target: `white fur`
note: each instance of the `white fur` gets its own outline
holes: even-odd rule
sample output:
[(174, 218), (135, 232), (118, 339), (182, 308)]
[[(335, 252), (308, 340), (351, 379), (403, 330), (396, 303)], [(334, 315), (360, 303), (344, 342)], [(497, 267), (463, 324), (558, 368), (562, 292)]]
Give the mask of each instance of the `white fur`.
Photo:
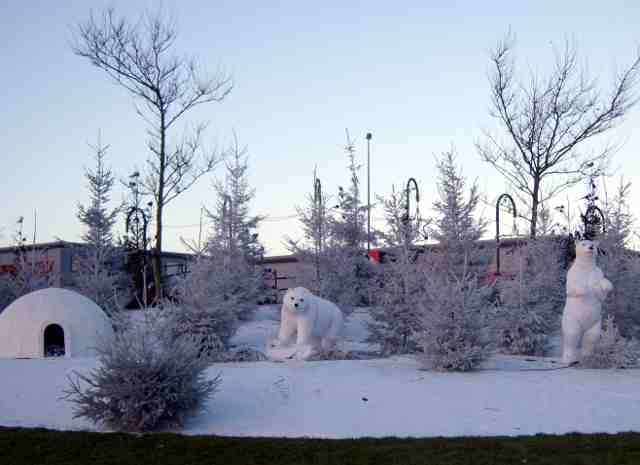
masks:
[(308, 289), (301, 287), (288, 289), (283, 298), (280, 327), (277, 340), (275, 342), (275, 347), (287, 347), (292, 345), (295, 339), (296, 352), (295, 356), (299, 359), (307, 359), (319, 348), (327, 350), (333, 347), (342, 329), (344, 319), (341, 310), (333, 303), (314, 295)]
[(597, 242), (585, 241), (576, 242), (576, 258), (569, 270), (567, 276), (566, 292), (567, 296), (562, 318), (563, 350), (563, 362), (570, 363), (579, 360), (579, 350), (581, 345), (581, 357), (591, 353), (595, 344), (600, 339), (602, 316), (601, 310), (602, 302), (613, 287), (610, 281), (605, 278), (600, 268), (596, 266)]

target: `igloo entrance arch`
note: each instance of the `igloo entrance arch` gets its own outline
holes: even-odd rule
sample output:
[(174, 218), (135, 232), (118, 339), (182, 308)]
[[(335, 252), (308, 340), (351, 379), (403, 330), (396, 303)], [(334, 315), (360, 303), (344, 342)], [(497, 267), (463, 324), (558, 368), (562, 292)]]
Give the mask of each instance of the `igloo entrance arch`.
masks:
[(43, 342), (44, 352), (44, 357), (59, 357), (65, 355), (65, 338), (64, 329), (59, 325), (54, 323), (46, 326), (43, 333), (44, 343)]

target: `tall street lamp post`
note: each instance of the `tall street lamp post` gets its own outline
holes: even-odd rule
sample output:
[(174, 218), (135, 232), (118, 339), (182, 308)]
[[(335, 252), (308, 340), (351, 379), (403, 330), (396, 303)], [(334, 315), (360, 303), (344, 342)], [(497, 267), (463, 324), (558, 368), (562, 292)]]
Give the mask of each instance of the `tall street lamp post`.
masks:
[(366, 136), (367, 144), (367, 256), (369, 256), (370, 249), (371, 235), (370, 227), (371, 219), (371, 213), (370, 190), (370, 142), (372, 138), (372, 134), (367, 132)]

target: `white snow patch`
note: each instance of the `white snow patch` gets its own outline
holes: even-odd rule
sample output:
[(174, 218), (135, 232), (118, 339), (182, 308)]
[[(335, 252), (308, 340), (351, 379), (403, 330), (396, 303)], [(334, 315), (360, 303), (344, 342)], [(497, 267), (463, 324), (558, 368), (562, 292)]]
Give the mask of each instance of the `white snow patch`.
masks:
[[(524, 368), (530, 369), (559, 366), (551, 360), (496, 356), (486, 365), (487, 369), (469, 373), (441, 373), (418, 370), (418, 363), (411, 357), (371, 360), (316, 362), (287, 361), (283, 363), (263, 362), (216, 364), (209, 369), (210, 376), (222, 372), (223, 381), (220, 390), (206, 405), (207, 409), (190, 420), (181, 432), (188, 434), (210, 434), (236, 436), (270, 436), (346, 438), (352, 437), (415, 436), (517, 435), (543, 433), (640, 431), (640, 370), (581, 370), (572, 368), (548, 371), (515, 371)], [(93, 359), (62, 359), (58, 360), (0, 360), (0, 424), (7, 426), (22, 426), (77, 430), (82, 429), (103, 430), (85, 419), (73, 419), (72, 404), (60, 398), (67, 383), (66, 376), (74, 370), (85, 372), (96, 365)]]
[[(498, 355), (483, 364), (482, 369), (468, 373), (441, 373), (421, 370), (417, 361), (409, 356), (385, 359), (308, 362), (303, 361), (224, 363), (212, 365), (208, 372), (211, 377), (222, 373), (221, 390), (206, 403), (206, 410), (191, 418), (180, 432), (186, 434), (209, 434), (233, 436), (316, 437), (334, 438), (399, 436), (404, 437), (513, 435), (640, 431), (640, 370), (589, 370), (565, 368), (558, 359)], [(84, 372), (96, 366), (95, 359), (60, 359), (56, 360), (0, 360), (0, 425), (106, 431), (87, 420), (73, 417), (73, 404), (60, 398), (68, 384), (66, 376), (74, 370)], [(231, 341), (236, 345), (262, 350), (268, 338), (278, 331), (279, 309), (274, 306), (260, 308), (254, 321), (244, 324)], [(365, 343), (367, 311), (360, 310), (347, 319), (343, 347), (372, 348)]]

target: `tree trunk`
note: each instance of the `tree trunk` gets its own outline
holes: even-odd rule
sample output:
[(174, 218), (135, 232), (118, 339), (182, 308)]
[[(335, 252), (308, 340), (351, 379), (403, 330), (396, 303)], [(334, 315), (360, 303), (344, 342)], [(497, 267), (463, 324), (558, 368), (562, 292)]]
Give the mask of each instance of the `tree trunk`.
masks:
[(537, 232), (537, 214), (539, 206), (539, 194), (540, 180), (536, 177), (534, 180), (534, 187), (532, 195), (531, 221), (530, 224), (530, 237), (535, 239)]
[(166, 160), (166, 136), (165, 115), (164, 111), (161, 111), (160, 118), (160, 136), (159, 159), (158, 188), (156, 202), (156, 236), (153, 265), (155, 288), (155, 295), (154, 300), (159, 303), (163, 297), (162, 260), (162, 237), (164, 197)]

